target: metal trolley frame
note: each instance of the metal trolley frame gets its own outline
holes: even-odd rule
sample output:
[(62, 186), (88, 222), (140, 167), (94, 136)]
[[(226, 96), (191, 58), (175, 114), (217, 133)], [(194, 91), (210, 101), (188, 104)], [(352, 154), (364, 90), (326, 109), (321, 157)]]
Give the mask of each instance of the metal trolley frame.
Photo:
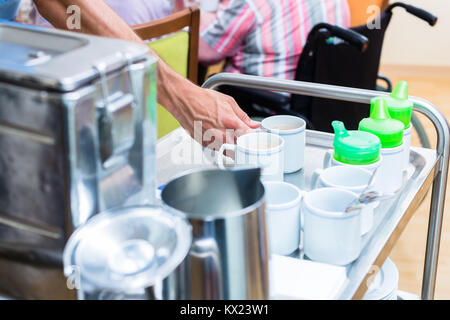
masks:
[[(447, 120), (437, 107), (423, 99), (415, 97), (409, 97), (414, 103), (414, 110), (421, 113), (431, 120), (435, 127), (437, 134), (437, 157), (432, 184), (432, 191), (428, 230), (422, 287), (421, 298), (427, 300), (434, 298), (441, 233), (443, 219), (449, 160), (449, 149), (450, 129)], [(375, 91), (305, 82), (286, 80), (228, 73), (221, 73), (210, 78), (203, 84), (204, 88), (214, 89), (222, 85), (228, 85), (296, 94), (361, 103), (369, 103), (373, 97), (388, 95), (388, 93)]]

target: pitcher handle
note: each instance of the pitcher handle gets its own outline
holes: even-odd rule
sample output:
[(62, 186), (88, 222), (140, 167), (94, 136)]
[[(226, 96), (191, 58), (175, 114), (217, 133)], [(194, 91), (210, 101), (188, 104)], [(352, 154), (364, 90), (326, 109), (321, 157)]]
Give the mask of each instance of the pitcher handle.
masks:
[(303, 232), (304, 222), (304, 218), (303, 209), (304, 203), (303, 205), (304, 198), (307, 193), (306, 191), (302, 190), (300, 190), (300, 194), (301, 198), (300, 203), (300, 231)]

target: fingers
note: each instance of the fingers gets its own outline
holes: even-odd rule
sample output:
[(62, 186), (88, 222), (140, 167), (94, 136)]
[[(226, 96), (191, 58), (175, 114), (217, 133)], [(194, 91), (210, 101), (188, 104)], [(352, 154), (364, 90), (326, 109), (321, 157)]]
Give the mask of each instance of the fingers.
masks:
[(235, 143), (235, 141), (237, 137), (235, 136), (235, 132), (231, 130), (227, 130), (225, 131), (217, 129), (209, 129), (204, 132), (202, 142), (203, 146), (215, 150), (219, 150), (222, 145), (222, 144), (226, 143), (231, 144)]
[[(220, 122), (223, 130), (233, 132), (233, 142), (235, 143), (238, 137), (244, 134), (251, 132), (260, 126), (260, 123), (252, 120), (248, 116), (238, 105), (232, 97), (220, 94), (220, 106), (218, 109), (220, 110), (219, 115)], [(228, 144), (231, 138), (227, 135), (226, 138)]]
[[(225, 95), (213, 90), (205, 89), (200, 89), (202, 94), (196, 95), (195, 98), (191, 96), (187, 101), (187, 108), (180, 108), (177, 118), (181, 124), (191, 135), (196, 140), (206, 147), (216, 150), (220, 148), (223, 143), (235, 143), (238, 137), (249, 132), (259, 127), (260, 124), (250, 119), (246, 113), (241, 109), (232, 97)], [(196, 127), (195, 123), (200, 123), (200, 127)]]
[(234, 100), (233, 98), (232, 101), (231, 105), (235, 113), (242, 122), (249, 127), (253, 129), (255, 129), (259, 127), (261, 125), (257, 122), (252, 120), (238, 105)]

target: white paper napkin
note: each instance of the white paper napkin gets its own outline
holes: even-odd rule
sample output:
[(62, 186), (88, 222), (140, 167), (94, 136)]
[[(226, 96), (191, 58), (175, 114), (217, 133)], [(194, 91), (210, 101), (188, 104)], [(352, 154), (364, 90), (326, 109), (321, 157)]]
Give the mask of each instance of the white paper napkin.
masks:
[(345, 267), (329, 265), (316, 262), (277, 255), (272, 255), (270, 263), (270, 299), (275, 300), (323, 300), (338, 299), (348, 281)]

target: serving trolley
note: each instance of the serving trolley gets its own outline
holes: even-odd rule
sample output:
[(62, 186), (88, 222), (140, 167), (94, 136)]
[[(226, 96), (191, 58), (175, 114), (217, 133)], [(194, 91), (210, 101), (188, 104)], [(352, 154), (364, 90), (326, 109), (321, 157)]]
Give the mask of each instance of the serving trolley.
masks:
[[(414, 97), (409, 97), (414, 103), (414, 111), (424, 114), (434, 124), (437, 134), (437, 146), (436, 150), (415, 147), (411, 147), (410, 164), (408, 170), (407, 181), (397, 196), (389, 201), (385, 201), (374, 211), (374, 225), (370, 232), (363, 237), (363, 247), (360, 257), (352, 263), (346, 266), (346, 280), (336, 299), (362, 299), (370, 284), (370, 280), (381, 268), (405, 228), (431, 187), (432, 191), (421, 298), (433, 300), (434, 296), (442, 225), (449, 159), (449, 140), (450, 136), (448, 123), (442, 113), (428, 101)], [(267, 90), (361, 103), (369, 103), (373, 97), (386, 95), (389, 93), (328, 85), (226, 73), (221, 73), (208, 79), (202, 87), (213, 89), (223, 85), (238, 86), (257, 89)], [(182, 129), (178, 129), (159, 141), (157, 148), (157, 183), (161, 185), (187, 169), (214, 165), (214, 156), (184, 134)], [(307, 130), (304, 168), (296, 173), (285, 175), (285, 181), (292, 183), (304, 190), (309, 190), (311, 176), (314, 170), (321, 167), (323, 158), (327, 150), (333, 147), (333, 134)], [(292, 257), (304, 259), (301, 248)]]

